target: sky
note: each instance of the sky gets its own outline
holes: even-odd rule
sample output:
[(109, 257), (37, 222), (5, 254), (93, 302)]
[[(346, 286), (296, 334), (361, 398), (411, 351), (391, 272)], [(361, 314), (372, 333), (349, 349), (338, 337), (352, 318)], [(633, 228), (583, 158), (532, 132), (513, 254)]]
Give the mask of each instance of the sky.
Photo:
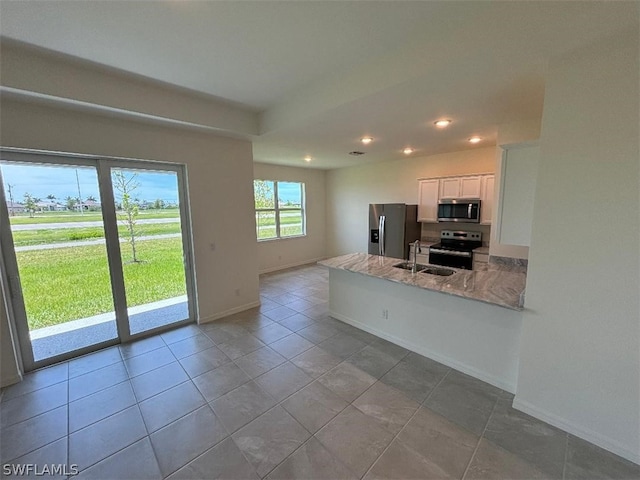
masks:
[(278, 185), (278, 195), (280, 199), (285, 201), (290, 200), (296, 202), (300, 202), (300, 190), (299, 183), (279, 182)]
[[(25, 192), (44, 200), (49, 195), (54, 195), (59, 202), (63, 203), (66, 196), (78, 197), (78, 182), (80, 189), (80, 193), (83, 199), (92, 196), (100, 202), (97, 175), (94, 167), (47, 166), (27, 164), (0, 162), (0, 166), (6, 199), (10, 201), (8, 188), (10, 184), (14, 202), (23, 202)], [(140, 200), (146, 200), (150, 202), (161, 199), (168, 203), (178, 203), (177, 180), (175, 172), (138, 172), (137, 181), (140, 185), (132, 195)], [(116, 201), (120, 200), (116, 191)], [(130, 175), (133, 171), (124, 171)]]

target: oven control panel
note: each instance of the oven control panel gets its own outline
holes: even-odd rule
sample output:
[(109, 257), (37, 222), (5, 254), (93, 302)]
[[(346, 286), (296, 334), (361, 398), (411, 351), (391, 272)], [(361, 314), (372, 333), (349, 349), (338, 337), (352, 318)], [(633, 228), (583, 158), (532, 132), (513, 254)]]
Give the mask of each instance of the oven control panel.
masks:
[(444, 239), (459, 240), (482, 241), (482, 233), (480, 232), (456, 231), (448, 230), (443, 230), (441, 233), (441, 238)]

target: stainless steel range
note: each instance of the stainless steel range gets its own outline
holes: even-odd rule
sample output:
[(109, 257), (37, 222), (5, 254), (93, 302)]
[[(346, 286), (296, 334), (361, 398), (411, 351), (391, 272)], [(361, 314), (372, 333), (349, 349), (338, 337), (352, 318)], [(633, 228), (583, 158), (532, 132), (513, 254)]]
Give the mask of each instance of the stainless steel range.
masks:
[(441, 242), (430, 247), (429, 252), (429, 263), (433, 264), (471, 270), (473, 267), (473, 250), (482, 246), (482, 234), (479, 232), (459, 231), (443, 230), (440, 236)]

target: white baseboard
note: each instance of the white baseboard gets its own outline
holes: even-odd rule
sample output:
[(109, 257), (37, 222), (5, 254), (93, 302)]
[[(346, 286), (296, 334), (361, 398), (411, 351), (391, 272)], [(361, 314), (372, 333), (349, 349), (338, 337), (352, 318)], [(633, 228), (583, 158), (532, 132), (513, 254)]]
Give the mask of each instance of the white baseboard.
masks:
[(328, 257), (319, 257), (312, 259), (308, 259), (298, 262), (272, 267), (265, 269), (259, 271), (259, 274), (271, 273), (277, 271), (284, 270), (290, 268), (317, 263), (317, 262), (325, 259)]
[(22, 375), (18, 373), (17, 374), (7, 378), (3, 378), (1, 383), (0, 384), (0, 388), (8, 387), (9, 386), (19, 382), (22, 381)]
[(203, 324), (211, 322), (249, 309), (259, 307), (261, 303), (259, 299), (257, 301), (242, 305), (213, 315), (208, 317), (199, 319), (198, 324)]
[(640, 464), (640, 454), (636, 451), (631, 450), (626, 446), (608, 437), (602, 435), (596, 432), (574, 424), (556, 415), (539, 408), (525, 401), (521, 400), (516, 396), (513, 402), (513, 408), (521, 411), (571, 434), (596, 445), (602, 448), (637, 464)]
[(490, 384), (511, 393), (515, 393), (515, 386), (466, 364), (461, 363), (453, 359), (431, 351), (404, 339), (394, 336), (365, 324), (332, 311), (330, 311), (330, 316), (396, 344), (450, 367), (454, 369)]

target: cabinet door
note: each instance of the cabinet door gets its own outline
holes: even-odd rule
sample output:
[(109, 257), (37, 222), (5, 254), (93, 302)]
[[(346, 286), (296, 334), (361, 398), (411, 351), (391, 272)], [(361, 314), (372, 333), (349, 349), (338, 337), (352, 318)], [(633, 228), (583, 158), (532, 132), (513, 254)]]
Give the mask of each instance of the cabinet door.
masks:
[(437, 211), (439, 187), (439, 179), (431, 179), (429, 180), (419, 180), (419, 189), (418, 222), (437, 222)]
[(468, 177), (461, 177), (460, 180), (459, 198), (472, 198), (477, 199), (481, 198), (481, 192), (482, 176), (470, 176)]
[(449, 178), (442, 178), (440, 181), (440, 198), (443, 199), (459, 198), (460, 192), (460, 177), (453, 177)]
[(487, 175), (482, 177), (481, 209), (481, 216), (480, 223), (486, 225), (490, 225), (492, 221), (492, 216), (494, 201), (494, 195), (495, 175)]

